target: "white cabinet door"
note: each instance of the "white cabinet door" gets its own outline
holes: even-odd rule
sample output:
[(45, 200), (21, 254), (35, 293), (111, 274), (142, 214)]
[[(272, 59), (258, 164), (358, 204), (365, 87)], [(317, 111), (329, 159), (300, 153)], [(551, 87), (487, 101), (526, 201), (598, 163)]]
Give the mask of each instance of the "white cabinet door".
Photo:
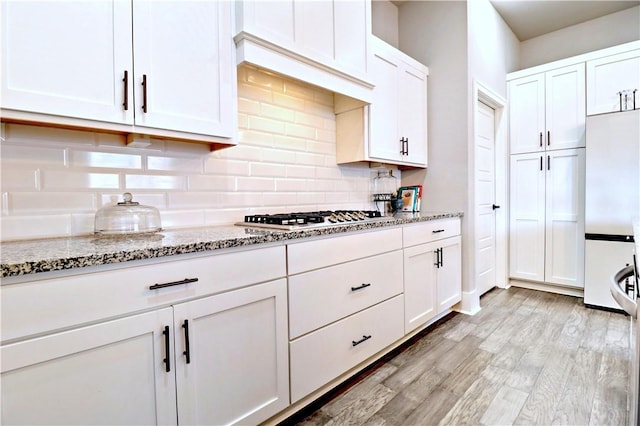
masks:
[[(587, 96), (587, 115), (591, 115), (633, 109), (634, 99), (636, 108), (640, 108), (640, 50), (635, 50), (586, 62)], [(623, 91), (632, 91), (628, 93), (620, 93)], [(625, 100), (624, 94), (628, 95)]]
[(427, 83), (428, 69), (379, 39), (373, 38), (372, 48), (373, 54), (370, 66), (372, 79), (375, 85), (373, 93), (373, 101), (370, 107), (368, 158), (394, 164), (427, 167)]
[(584, 180), (585, 172), (585, 149), (572, 149), (548, 152), (547, 159), (546, 182), (546, 201), (545, 222), (546, 226), (545, 239), (545, 282), (576, 287), (584, 287), (584, 212), (585, 190)]
[(405, 317), (405, 334), (410, 332), (415, 329), (424, 324), (438, 313), (436, 304), (437, 292), (436, 286), (437, 274), (436, 262), (437, 263), (436, 251), (439, 247), (438, 242), (432, 242), (404, 249), (404, 267), (405, 285), (404, 289)]
[(510, 125), (510, 146), (512, 154), (581, 147), (585, 147), (585, 78), (584, 63), (574, 65), (509, 81)]
[[(26, 112), (31, 112), (115, 123), (132, 124), (134, 119), (131, 83), (127, 86), (123, 80), (126, 72), (129, 80), (133, 80), (132, 35), (131, 5), (129, 1), (115, 0), (97, 0), (88, 2), (3, 0), (1, 4), (2, 10), (2, 40), (1, 105), (3, 109)], [(128, 109), (124, 107), (125, 96), (129, 101)]]
[(544, 150), (545, 130), (545, 81), (544, 74), (537, 74), (532, 76), (525, 77), (509, 82), (509, 104), (510, 110), (509, 117), (510, 139), (511, 154), (540, 151)]
[(546, 111), (545, 115), (546, 133), (546, 150), (585, 147), (585, 142), (586, 125), (585, 96), (585, 73), (584, 62), (573, 66), (550, 71), (545, 74)]
[[(172, 314), (171, 307), (155, 311), (10, 344), (0, 347), (2, 388), (2, 424), (176, 424), (177, 420), (173, 349)], [(166, 327), (168, 335), (162, 334)]]
[(262, 39), (267, 40), (285, 49), (294, 50), (296, 41), (296, 0), (262, 0), (260, 1), (250, 0), (235, 1), (237, 30), (249, 33)]
[(178, 410), (181, 424), (258, 424), (287, 407), (289, 402), (288, 360), (287, 297), (286, 281), (282, 279), (174, 306), (176, 338), (176, 353), (179, 357), (176, 363)]
[(368, 72), (369, 58), (369, 35), (371, 31), (371, 20), (370, 0), (358, 0), (356, 1), (334, 1), (333, 5), (334, 9), (334, 59), (338, 67), (343, 71), (349, 74), (359, 76), (365, 78)]
[(511, 278), (550, 283), (582, 288), (584, 279), (584, 172), (585, 158), (584, 149), (571, 149), (538, 153), (511, 155), (510, 216), (510, 274)]
[(439, 265), (437, 269), (437, 304), (438, 306), (437, 313), (441, 313), (450, 308), (461, 300), (461, 288), (462, 284), (461, 271), (461, 237), (456, 237), (439, 241), (440, 249), (440, 254)]
[(427, 74), (421, 70), (405, 64), (400, 75), (400, 100), (398, 113), (400, 134), (406, 139), (402, 161), (423, 166), (427, 166)]
[(545, 216), (545, 190), (544, 155), (540, 153), (512, 155), (510, 163), (510, 277), (515, 278), (536, 281), (544, 281)]
[(402, 147), (398, 117), (398, 113), (400, 102), (400, 88), (401, 64), (386, 50), (375, 50), (371, 66), (371, 75), (376, 86), (373, 92), (373, 101), (369, 108), (370, 113), (369, 154), (371, 158), (397, 162), (401, 160), (401, 153)]
[(135, 66), (135, 91), (136, 125), (146, 127), (232, 138), (234, 129), (235, 67), (233, 56), (234, 47), (231, 35), (231, 3), (224, 1), (217, 2), (203, 1), (157, 2), (134, 0), (133, 5), (134, 26), (133, 35)]

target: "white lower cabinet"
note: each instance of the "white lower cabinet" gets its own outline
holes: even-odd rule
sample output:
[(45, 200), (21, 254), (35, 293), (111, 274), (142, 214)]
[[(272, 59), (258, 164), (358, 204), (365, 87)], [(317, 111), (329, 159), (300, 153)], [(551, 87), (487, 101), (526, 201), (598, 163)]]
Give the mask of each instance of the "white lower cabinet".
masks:
[(294, 340), (290, 344), (291, 368), (291, 400), (295, 402), (374, 355), (404, 336), (402, 316), (403, 308), (403, 296), (399, 295), (391, 299), (357, 313), (314, 332)]
[(168, 335), (164, 335), (165, 327), (173, 323), (171, 307), (141, 314), (6, 345), (0, 348), (2, 392), (2, 424), (175, 424), (177, 420), (175, 376), (173, 372), (173, 328), (167, 327)]
[(584, 149), (570, 149), (541, 153), (511, 155), (510, 212), (510, 277), (518, 279), (575, 287), (584, 287), (584, 228), (585, 154)]
[(409, 333), (426, 323), (437, 315), (452, 307), (461, 300), (461, 236), (456, 236), (440, 239), (438, 235), (460, 234), (459, 219), (453, 219), (418, 225), (405, 227), (405, 242), (420, 241), (420, 234), (427, 240), (434, 240), (429, 242), (404, 248), (404, 277), (405, 313), (405, 333)]
[[(284, 246), (143, 265), (66, 277), (3, 285), (3, 343), (0, 347), (0, 379), (2, 383), (1, 424), (258, 424), (289, 406), (287, 300)], [(46, 319), (39, 326), (33, 319), (26, 329), (20, 326), (22, 316)], [(98, 306), (98, 299), (113, 306), (106, 310)], [(115, 290), (122, 300), (119, 304), (110, 299)], [(48, 304), (27, 302), (38, 299), (50, 300)], [(255, 268), (241, 269), (249, 263)]]
[(286, 281), (283, 279), (227, 293), (174, 306), (177, 399), (180, 424), (257, 424), (289, 406), (288, 365), (287, 302)]
[(291, 401), (295, 403), (368, 359), (403, 337), (404, 333), (403, 320), (404, 305), (403, 301), (402, 232), (400, 226), (289, 244), (287, 250), (288, 267), (290, 363)]

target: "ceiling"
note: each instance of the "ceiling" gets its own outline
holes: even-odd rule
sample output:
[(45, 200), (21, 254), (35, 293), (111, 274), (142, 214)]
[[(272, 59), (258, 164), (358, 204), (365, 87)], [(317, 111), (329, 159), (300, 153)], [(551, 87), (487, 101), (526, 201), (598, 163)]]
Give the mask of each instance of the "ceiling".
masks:
[(522, 41), (560, 29), (639, 5), (640, 1), (623, 0), (625, 1), (603, 0), (598, 1), (586, 0), (489, 0), (520, 41)]

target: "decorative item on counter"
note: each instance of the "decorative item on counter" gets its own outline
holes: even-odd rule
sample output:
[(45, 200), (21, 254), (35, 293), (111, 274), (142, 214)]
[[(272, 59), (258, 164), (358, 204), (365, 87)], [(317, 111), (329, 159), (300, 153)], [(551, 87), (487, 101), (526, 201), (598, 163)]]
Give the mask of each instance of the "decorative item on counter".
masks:
[(398, 199), (398, 210), (404, 212), (416, 212), (420, 211), (421, 206), (422, 190), (422, 185), (417, 185), (413, 186), (404, 186), (399, 188), (397, 197)]
[[(397, 178), (393, 175), (393, 171), (385, 169), (379, 171), (373, 182), (373, 200), (376, 204), (377, 209), (386, 216), (392, 216), (396, 209), (396, 201), (398, 184), (397, 183)], [(384, 203), (381, 209), (379, 203)]]
[(118, 204), (105, 206), (98, 210), (95, 215), (94, 230), (94, 234), (109, 235), (138, 234), (158, 232), (162, 230), (161, 225), (160, 213), (156, 207), (141, 205), (137, 202), (132, 201), (133, 195), (126, 191), (123, 195), (123, 202), (116, 203)]

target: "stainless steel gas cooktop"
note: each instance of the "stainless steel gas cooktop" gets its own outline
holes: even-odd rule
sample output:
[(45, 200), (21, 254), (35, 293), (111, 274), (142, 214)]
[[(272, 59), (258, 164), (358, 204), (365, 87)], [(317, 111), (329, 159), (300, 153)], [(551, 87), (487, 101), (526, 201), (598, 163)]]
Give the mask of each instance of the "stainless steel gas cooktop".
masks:
[(389, 220), (389, 218), (382, 216), (379, 211), (371, 210), (337, 210), (333, 211), (301, 212), (273, 214), (251, 215), (245, 216), (244, 221), (234, 224), (240, 226), (244, 226), (288, 230), (305, 229), (344, 225), (360, 222), (372, 222)]

